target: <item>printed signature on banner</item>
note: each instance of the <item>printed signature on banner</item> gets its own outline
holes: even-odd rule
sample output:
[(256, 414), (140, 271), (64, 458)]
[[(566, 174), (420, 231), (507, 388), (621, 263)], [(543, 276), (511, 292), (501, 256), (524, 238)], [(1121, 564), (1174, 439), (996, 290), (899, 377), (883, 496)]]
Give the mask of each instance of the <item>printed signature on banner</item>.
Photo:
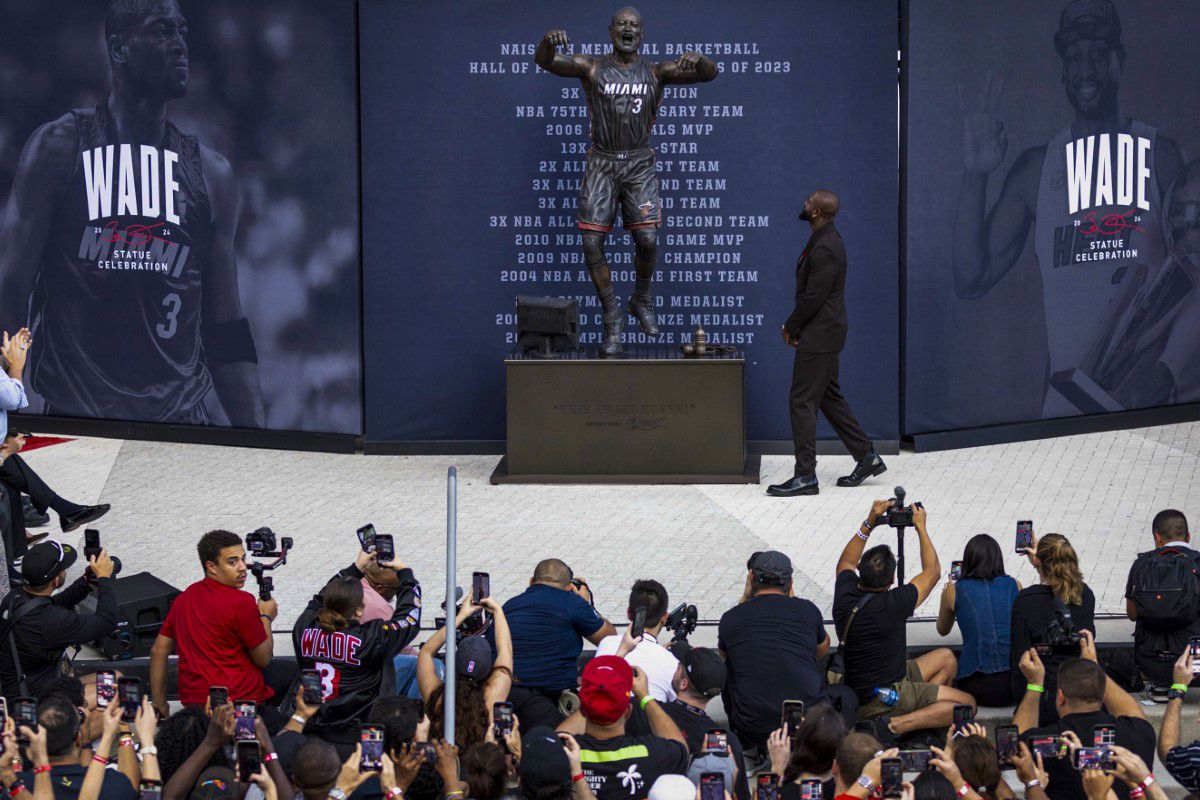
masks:
[(1112, 213), (1104, 215), (1098, 222), (1096, 216), (1097, 211), (1090, 211), (1079, 220), (1079, 232), (1084, 235), (1114, 235), (1125, 230), (1136, 230), (1146, 232), (1136, 223), (1140, 221), (1140, 215), (1135, 207), (1121, 213)]

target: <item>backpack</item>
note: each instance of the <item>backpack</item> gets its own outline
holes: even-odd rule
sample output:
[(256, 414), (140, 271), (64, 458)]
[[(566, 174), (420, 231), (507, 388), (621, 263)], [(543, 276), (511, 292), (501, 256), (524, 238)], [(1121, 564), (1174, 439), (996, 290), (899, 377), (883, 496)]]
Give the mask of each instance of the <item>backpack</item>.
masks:
[(1132, 599), (1137, 612), (1137, 622), (1150, 628), (1175, 630), (1191, 624), (1200, 616), (1200, 574), (1192, 551), (1168, 546), (1138, 558), (1131, 571), (1130, 580)]

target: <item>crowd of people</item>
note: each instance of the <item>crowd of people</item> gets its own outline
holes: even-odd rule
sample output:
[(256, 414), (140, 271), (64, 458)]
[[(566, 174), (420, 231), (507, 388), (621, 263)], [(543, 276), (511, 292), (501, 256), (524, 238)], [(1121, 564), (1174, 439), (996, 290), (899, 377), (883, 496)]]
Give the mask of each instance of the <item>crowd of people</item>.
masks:
[[(1200, 742), (1181, 742), (1181, 708), (1200, 662), (1190, 642), (1200, 627), (1200, 566), (1183, 513), (1163, 510), (1151, 524), (1155, 546), (1132, 564), (1126, 593), (1139, 675), (1165, 689), (1166, 715), (1157, 733), (1129, 689), (1130, 676), (1102, 666), (1095, 643), (1094, 600), (1069, 539), (1056, 533), (1030, 539), (1019, 553), (1035, 567), (1039, 582), (1025, 588), (1005, 573), (1003, 548), (985, 533), (971, 538), (938, 600), (937, 631), (947, 636), (957, 624), (963, 644), (910, 657), (905, 624), (941, 585), (942, 567), (920, 503), (904, 510), (919, 542), (919, 572), (901, 583), (891, 547), (869, 544), (873, 533), (895, 517), (895, 501), (876, 501), (837, 559), (831, 633), (814, 603), (794, 593), (792, 561), (775, 550), (750, 555), (742, 600), (720, 617), (716, 648), (694, 647), (675, 620), (667, 589), (659, 580), (638, 579), (630, 589), (621, 630), (598, 612), (589, 583), (558, 558), (538, 562), (525, 592), (502, 602), (479, 580), (446, 613), (455, 629), (455, 658), (447, 664), (445, 627), (438, 623), (421, 645), (422, 589), (411, 568), (366, 544), (310, 600), (293, 625), (294, 659), (276, 655), (273, 630), (278, 604), (244, 589), (250, 571), (242, 539), (230, 531), (209, 531), (196, 546), (203, 576), (176, 598), (152, 648), (147, 683), (106, 670), (84, 675), (65, 658), (67, 648), (108, 635), (116, 627), (111, 560), (105, 552), (90, 554), (84, 577), (64, 586), (76, 551), (55, 541), (34, 544), (21, 562), (21, 582), (5, 597), (0, 667), (6, 700), (0, 782), (14, 799), (30, 793), (40, 800), (190, 798), (239, 800), (244, 796), (386, 800), (568, 800), (868, 800), (1008, 800), (1019, 793), (1034, 800), (1166, 800), (1152, 772), (1156, 758), (1187, 791), (1200, 792)], [(1013, 708), (1011, 722), (990, 731), (973, 720), (978, 706)], [(94, 613), (75, 609), (91, 592), (97, 595)], [(454, 729), (446, 727), (447, 702), (453, 704)]]

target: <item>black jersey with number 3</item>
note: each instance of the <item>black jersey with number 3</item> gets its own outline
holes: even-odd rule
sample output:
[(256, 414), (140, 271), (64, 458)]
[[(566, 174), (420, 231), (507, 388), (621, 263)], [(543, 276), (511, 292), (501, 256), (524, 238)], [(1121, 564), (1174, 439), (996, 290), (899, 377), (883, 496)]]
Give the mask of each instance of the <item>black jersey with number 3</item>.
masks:
[(200, 335), (201, 280), (213, 236), (212, 211), (202, 171), (199, 142), (167, 120), (163, 140), (150, 144), (121, 142), (106, 104), (72, 112), (78, 136), (73, 173), (58, 195), (34, 296), (32, 314), (36, 339), (31, 358), (30, 386), (45, 398), (50, 414), (166, 422), (207, 422), (202, 402), (212, 385), (205, 365)]
[(601, 151), (616, 152), (644, 149), (650, 147), (650, 137), (658, 107), (662, 99), (662, 86), (655, 74), (653, 64), (640, 57), (634, 64), (624, 67), (610, 54), (598, 60), (593, 77), (586, 84), (586, 97), (589, 109), (592, 145)]

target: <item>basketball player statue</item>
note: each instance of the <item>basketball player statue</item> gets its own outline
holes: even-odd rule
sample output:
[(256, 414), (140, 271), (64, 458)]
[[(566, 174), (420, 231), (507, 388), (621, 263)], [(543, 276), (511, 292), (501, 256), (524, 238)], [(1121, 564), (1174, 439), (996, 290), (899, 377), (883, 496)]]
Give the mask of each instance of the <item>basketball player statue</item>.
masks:
[(30, 384), (45, 400), (47, 414), (206, 425), (211, 420), (203, 400), (213, 388), (231, 425), (261, 428), (263, 419), (255, 346), (240, 304), (234, 246), (239, 213), (239, 195), (230, 162), (167, 120), (167, 102), (185, 95), (189, 74), (187, 24), (176, 0), (109, 0), (104, 36), (111, 74), (111, 93), (95, 107), (74, 110), (37, 128), (24, 146), (0, 229), (0, 295), (4, 326), (21, 327), (27, 318), (35, 333)]
[(1048, 341), (1049, 367), (1043, 393), (1043, 418), (1129, 407), (1114, 400), (1104, 385), (1113, 381), (1112, 360), (1100, 354), (1117, 352), (1121, 343), (1112, 335), (1122, 324), (1126, 302), (1154, 283), (1166, 260), (1162, 223), (1162, 200), (1184, 161), (1178, 144), (1149, 125), (1122, 114), (1118, 92), (1126, 57), (1119, 17), (1111, 0), (1071, 0), (1062, 11), (1053, 44), (1062, 60), (1062, 81), (1075, 119), (1044, 145), (1028, 148), (1017, 157), (1004, 180), (996, 204), (987, 211), (988, 176), (1004, 162), (1008, 139), (997, 115), (1002, 94), (1002, 79), (990, 73), (979, 102), (980, 109), (965, 116), (964, 169), (955, 221), (953, 266), (956, 291), (963, 298), (978, 298), (989, 292), (1018, 260), (1033, 223), (1034, 249), (1040, 271)]
[(612, 228), (619, 202), (624, 227), (635, 237), (636, 286), (627, 307), (647, 336), (659, 335), (650, 288), (656, 261), (657, 229), (663, 223), (654, 150), (650, 146), (650, 136), (665, 85), (710, 82), (718, 73), (714, 61), (691, 51), (672, 61), (652, 63), (638, 53), (645, 32), (639, 11), (626, 6), (613, 15), (609, 30), (614, 51), (603, 57), (558, 53), (569, 41), (564, 30), (552, 30), (543, 37), (534, 55), (537, 65), (558, 76), (578, 78), (582, 82), (589, 110), (591, 143), (578, 202), (578, 226), (581, 230), (586, 264), (603, 308), (604, 336), (600, 352), (609, 357), (622, 352), (621, 335), (624, 320), (604, 252), (604, 239)]

